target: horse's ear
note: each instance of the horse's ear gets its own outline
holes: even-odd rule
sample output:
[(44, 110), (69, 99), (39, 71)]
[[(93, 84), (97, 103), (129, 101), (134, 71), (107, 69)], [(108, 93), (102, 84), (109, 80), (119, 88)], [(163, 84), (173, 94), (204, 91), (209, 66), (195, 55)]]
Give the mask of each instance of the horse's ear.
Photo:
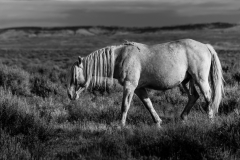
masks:
[(78, 64), (80, 65), (82, 63), (83, 59), (80, 55), (78, 58)]

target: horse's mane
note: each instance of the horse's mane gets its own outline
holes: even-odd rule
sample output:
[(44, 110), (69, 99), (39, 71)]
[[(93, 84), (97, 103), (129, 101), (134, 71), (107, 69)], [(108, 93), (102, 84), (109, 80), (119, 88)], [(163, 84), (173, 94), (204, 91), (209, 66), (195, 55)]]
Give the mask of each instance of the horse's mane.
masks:
[[(97, 88), (106, 89), (113, 84), (114, 64), (115, 66), (114, 55), (114, 51), (117, 47), (122, 46), (126, 46), (130, 45), (135, 46), (140, 50), (134, 42), (125, 41), (123, 44), (116, 46), (115, 45), (106, 47), (101, 49), (99, 49), (91, 53), (87, 56), (83, 58), (83, 66), (84, 74), (86, 81), (85, 86), (86, 88), (95, 89)], [(74, 75), (72, 75), (73, 77), (72, 79), (74, 80)], [(75, 63), (78, 64), (78, 62)]]
[(83, 59), (84, 73), (86, 81), (86, 82), (85, 86), (88, 88), (102, 88), (106, 89), (107, 87), (113, 83), (114, 65), (114, 50), (115, 46), (110, 46), (97, 50), (93, 52)]

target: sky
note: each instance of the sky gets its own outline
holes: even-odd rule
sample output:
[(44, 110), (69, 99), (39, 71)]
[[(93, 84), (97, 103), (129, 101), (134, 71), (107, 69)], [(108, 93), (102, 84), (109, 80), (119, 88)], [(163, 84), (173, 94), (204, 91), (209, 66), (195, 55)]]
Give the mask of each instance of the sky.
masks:
[(156, 27), (178, 25), (187, 24), (202, 23), (219, 22), (240, 23), (240, 0), (0, 0), (0, 28), (27, 26), (40, 26), (44, 27), (61, 26), (108, 26), (142, 27)]

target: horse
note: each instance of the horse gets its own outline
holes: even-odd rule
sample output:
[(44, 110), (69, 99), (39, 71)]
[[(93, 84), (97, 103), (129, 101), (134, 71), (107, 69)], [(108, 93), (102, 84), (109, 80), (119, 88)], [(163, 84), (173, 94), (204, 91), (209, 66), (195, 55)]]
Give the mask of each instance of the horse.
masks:
[(205, 44), (191, 39), (181, 39), (165, 43), (152, 45), (147, 45), (135, 42), (126, 42), (122, 44), (109, 46), (95, 51), (85, 57), (79, 56), (77, 61), (72, 65), (70, 73), (70, 78), (67, 89), (68, 97), (72, 100), (78, 99), (81, 92), (84, 90), (91, 88), (105, 88), (112, 84), (113, 79), (117, 79), (119, 83), (123, 86), (123, 94), (121, 110), (121, 125), (125, 127), (127, 115), (133, 95), (136, 94), (150, 113), (153, 120), (157, 127), (161, 127), (161, 120), (154, 108), (145, 88), (157, 90), (166, 90), (171, 89), (180, 85), (184, 88), (188, 96), (188, 101), (180, 116), (183, 121), (186, 120), (191, 109), (199, 97), (199, 94), (195, 87), (198, 86), (206, 101), (206, 105), (202, 107), (207, 113), (209, 118), (213, 119), (218, 110), (224, 92), (223, 83), (222, 68), (217, 54), (213, 47), (209, 44)]

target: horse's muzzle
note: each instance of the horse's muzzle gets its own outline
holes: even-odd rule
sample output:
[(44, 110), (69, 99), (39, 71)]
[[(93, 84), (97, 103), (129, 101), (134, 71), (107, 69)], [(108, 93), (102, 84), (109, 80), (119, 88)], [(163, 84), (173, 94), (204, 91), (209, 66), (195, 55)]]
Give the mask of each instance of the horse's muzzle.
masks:
[(70, 100), (76, 100), (77, 98), (77, 94), (73, 91), (70, 89), (68, 89), (67, 92), (68, 96)]

